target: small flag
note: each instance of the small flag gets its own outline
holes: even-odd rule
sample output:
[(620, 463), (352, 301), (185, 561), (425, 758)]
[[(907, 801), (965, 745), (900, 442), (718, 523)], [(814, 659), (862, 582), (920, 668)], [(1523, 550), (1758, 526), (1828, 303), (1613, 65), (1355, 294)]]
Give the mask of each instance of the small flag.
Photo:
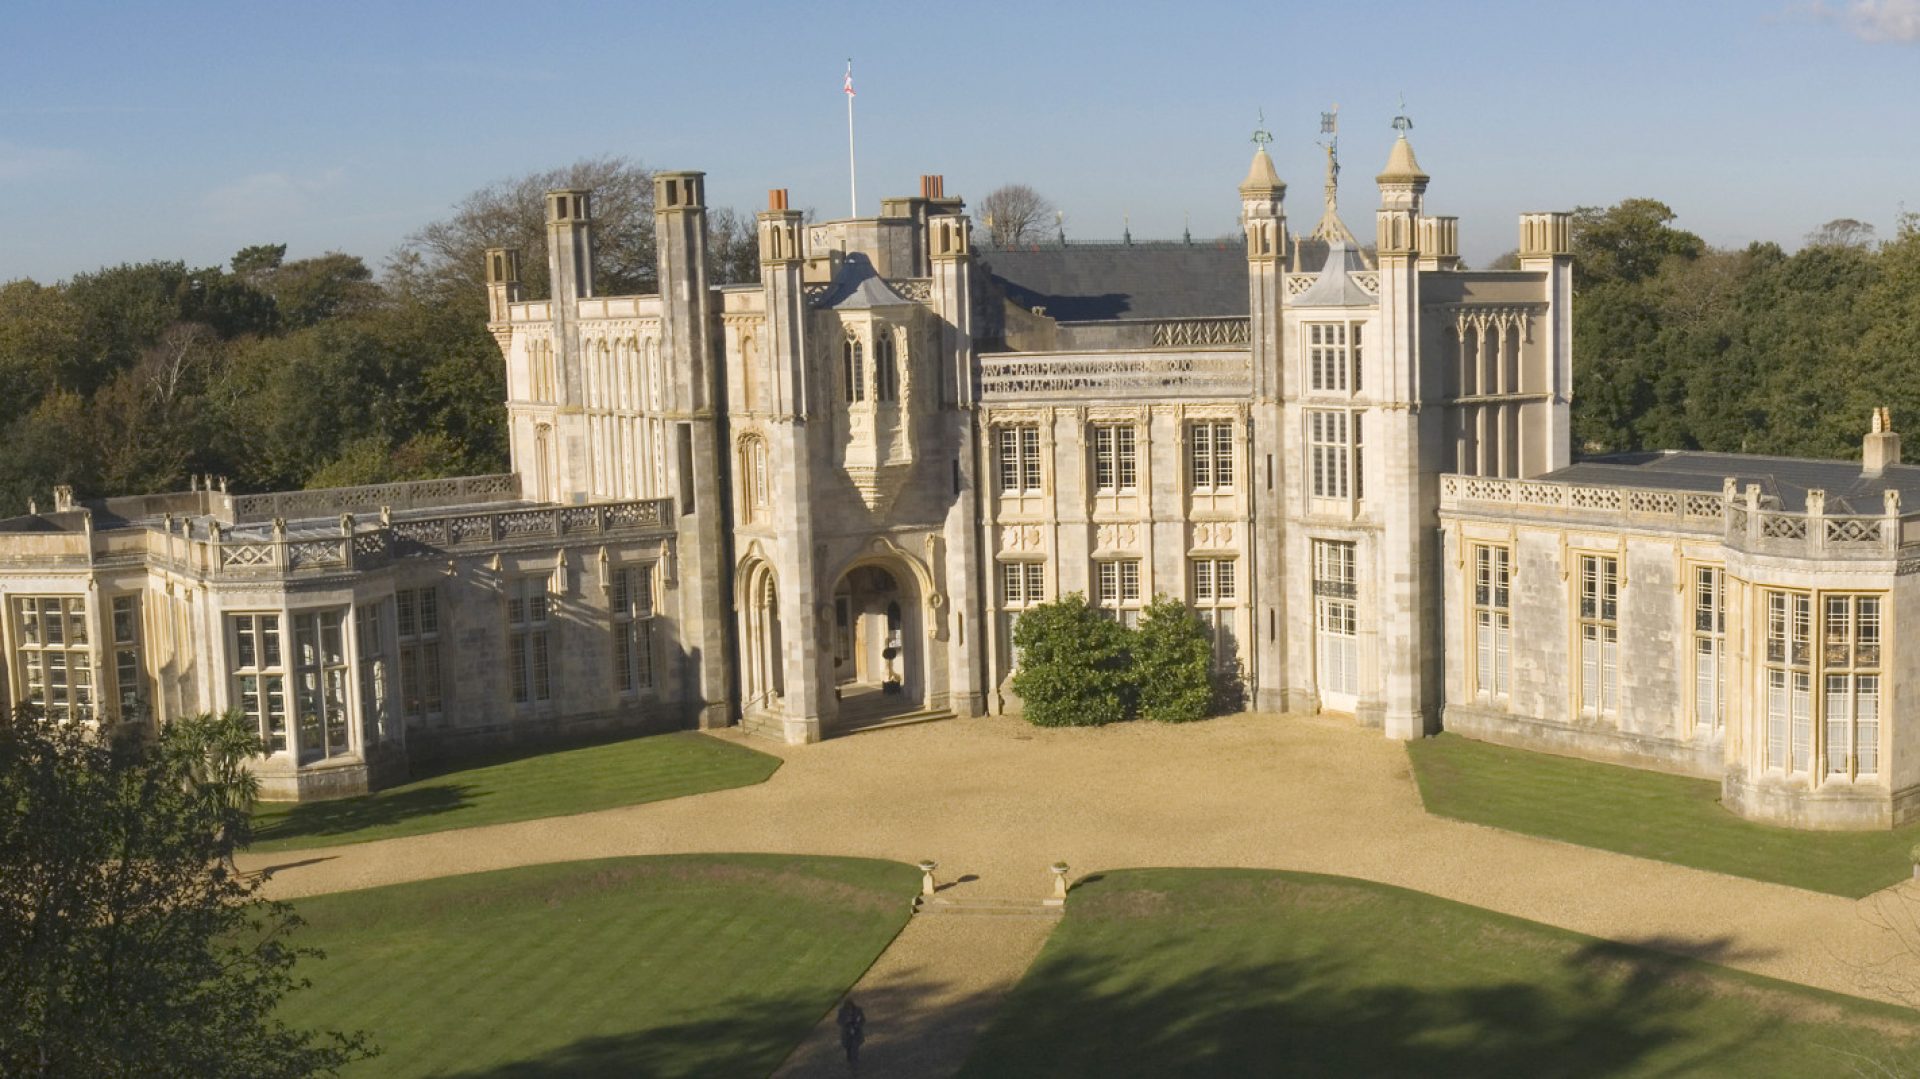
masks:
[(850, 97), (855, 96), (855, 91), (851, 74), (851, 61), (848, 62), (844, 84), (844, 92)]

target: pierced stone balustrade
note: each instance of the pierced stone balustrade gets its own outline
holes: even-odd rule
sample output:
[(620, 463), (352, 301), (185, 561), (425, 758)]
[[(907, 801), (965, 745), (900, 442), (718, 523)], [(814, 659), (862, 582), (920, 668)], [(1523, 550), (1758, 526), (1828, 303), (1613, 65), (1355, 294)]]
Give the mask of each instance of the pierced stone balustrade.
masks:
[(1753, 506), (1757, 493), (1727, 494), (1455, 475), (1441, 476), (1441, 509), (1448, 510), (1486, 509), (1503, 514), (1518, 509), (1551, 509), (1573, 521), (1590, 521), (1597, 527), (1634, 526), (1718, 536), (1732, 549), (1819, 558), (1885, 559), (1911, 547), (1920, 547), (1920, 515), (1831, 515), (1824, 512), (1824, 498), (1810, 499), (1810, 512), (1790, 512), (1763, 505)]

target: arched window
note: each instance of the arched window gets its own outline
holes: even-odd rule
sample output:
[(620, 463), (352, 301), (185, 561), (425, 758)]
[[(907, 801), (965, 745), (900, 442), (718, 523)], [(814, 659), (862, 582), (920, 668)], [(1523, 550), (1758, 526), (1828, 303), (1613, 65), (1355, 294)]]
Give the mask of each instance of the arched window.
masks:
[(860, 402), (865, 400), (865, 373), (863, 347), (861, 342), (856, 338), (849, 336), (843, 343), (843, 370), (846, 400), (850, 402)]
[(746, 514), (749, 520), (759, 519), (770, 506), (770, 482), (767, 453), (765, 441), (757, 435), (749, 435), (741, 440), (741, 466), (743, 486), (746, 494)]
[(751, 411), (758, 407), (758, 392), (760, 381), (756, 341), (750, 334), (742, 337), (740, 348), (742, 377), (742, 397), (744, 409)]
[(665, 372), (663, 366), (660, 340), (649, 340), (649, 395), (652, 408), (657, 411), (666, 408)]
[(875, 358), (876, 400), (884, 402), (898, 401), (899, 393), (899, 374), (892, 331), (880, 326), (876, 334)]
[(552, 501), (553, 497), (551, 482), (551, 429), (548, 425), (542, 424), (535, 427), (535, 461), (536, 499), (543, 502)]

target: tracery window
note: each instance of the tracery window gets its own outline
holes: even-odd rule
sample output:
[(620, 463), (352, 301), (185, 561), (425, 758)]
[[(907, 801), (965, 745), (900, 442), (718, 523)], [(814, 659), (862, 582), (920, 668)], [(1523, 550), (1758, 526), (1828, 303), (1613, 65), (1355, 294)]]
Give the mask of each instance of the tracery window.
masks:
[(396, 590), (396, 605), (400, 663), (400, 684), (403, 714), (410, 722), (422, 722), (439, 717), (442, 711), (442, 686), (440, 644), (440, 599), (437, 585), (422, 588)]
[(1878, 747), (1880, 730), (1882, 641), (1881, 597), (1873, 595), (1827, 595), (1823, 597), (1824, 611), (1822, 658), (1824, 693), (1820, 704), (1824, 721), (1826, 772), (1831, 777), (1873, 776), (1878, 770)]
[(1767, 623), (1765, 649), (1766, 719), (1766, 767), (1781, 772), (1805, 772), (1810, 768), (1813, 706), (1812, 694), (1812, 599), (1806, 594), (1770, 590), (1767, 594)]
[(1213, 650), (1215, 670), (1230, 671), (1237, 661), (1237, 641), (1235, 633), (1237, 598), (1237, 564), (1233, 558), (1191, 558), (1189, 565), (1190, 583), (1190, 604), (1206, 627)]
[(848, 336), (842, 342), (843, 377), (845, 400), (851, 403), (863, 402), (866, 398), (866, 378), (863, 345), (856, 337)]
[(1215, 492), (1232, 490), (1235, 482), (1233, 448), (1233, 424), (1228, 421), (1203, 421), (1191, 423), (1187, 426), (1191, 489), (1197, 492)]
[(1504, 698), (1511, 693), (1511, 553), (1509, 547), (1493, 545), (1474, 545), (1474, 584), (1473, 603), (1476, 640), (1476, 685), (1479, 693), (1494, 698)]
[(1005, 561), (999, 563), (1000, 589), (1000, 609), (997, 615), (1000, 667), (1003, 672), (1011, 670), (1019, 661), (1018, 651), (1013, 642), (1014, 627), (1021, 614), (1027, 609), (1045, 602), (1045, 563), (1040, 561)]
[(653, 565), (618, 568), (613, 572), (612, 593), (610, 598), (616, 687), (623, 694), (632, 694), (654, 687), (654, 644)]
[(300, 612), (290, 616), (295, 637), (294, 668), (300, 756), (303, 760), (339, 756), (351, 752), (347, 706), (347, 662), (343, 631), (343, 612), (339, 610)]
[(1324, 695), (1353, 698), (1358, 692), (1359, 673), (1357, 547), (1352, 541), (1314, 540), (1312, 546), (1319, 691)]
[(746, 505), (746, 518), (750, 521), (762, 518), (770, 507), (770, 479), (766, 441), (757, 435), (749, 435), (741, 440), (741, 468)]
[(1361, 342), (1363, 323), (1309, 323), (1308, 328), (1309, 388), (1311, 392), (1345, 394), (1360, 392), (1361, 387)]
[(1694, 683), (1694, 715), (1695, 731), (1703, 733), (1717, 733), (1724, 728), (1726, 713), (1726, 668), (1725, 661), (1726, 605), (1724, 570), (1717, 566), (1698, 565), (1693, 567), (1692, 588)]
[(1094, 476), (1096, 489), (1103, 492), (1131, 491), (1137, 488), (1136, 427), (1130, 423), (1101, 423), (1093, 425)]
[(899, 396), (899, 373), (893, 333), (885, 327), (878, 327), (876, 331), (875, 350), (876, 399), (881, 402), (896, 402)]
[(280, 632), (280, 617), (276, 614), (232, 614), (227, 616), (228, 640), (234, 705), (253, 723), (269, 753), (286, 752), (289, 747), (286, 677)]
[(1096, 580), (1095, 605), (1109, 616), (1130, 627), (1138, 626), (1141, 598), (1141, 563), (1139, 559), (1110, 559), (1095, 562)]
[(116, 692), (121, 717), (130, 719), (142, 715), (147, 697), (141, 654), (141, 598), (135, 594), (115, 596), (111, 602), (111, 628)]
[(541, 575), (512, 579), (507, 582), (508, 659), (512, 701), (519, 705), (530, 705), (549, 700), (551, 695), (548, 631), (549, 600), (547, 591), (548, 577)]
[(1581, 713), (1590, 718), (1617, 718), (1619, 706), (1618, 662), (1618, 561), (1613, 556), (1580, 555), (1579, 614), (1581, 653)]
[(391, 710), (391, 658), (387, 645), (384, 614), (385, 601), (358, 605), (355, 609), (356, 628), (355, 649), (361, 710), (362, 745), (373, 744), (390, 739), (395, 732)]
[(1038, 494), (1042, 486), (1042, 466), (1039, 429), (1035, 423), (997, 427), (997, 448), (1000, 492), (1004, 494)]
[(1364, 495), (1360, 413), (1341, 410), (1307, 410), (1306, 415), (1309, 439), (1309, 480), (1312, 497), (1322, 499), (1359, 499)]
[(81, 596), (16, 597), (14, 606), (21, 701), (38, 707), (46, 717), (61, 720), (89, 720), (94, 717), (95, 691), (85, 598)]

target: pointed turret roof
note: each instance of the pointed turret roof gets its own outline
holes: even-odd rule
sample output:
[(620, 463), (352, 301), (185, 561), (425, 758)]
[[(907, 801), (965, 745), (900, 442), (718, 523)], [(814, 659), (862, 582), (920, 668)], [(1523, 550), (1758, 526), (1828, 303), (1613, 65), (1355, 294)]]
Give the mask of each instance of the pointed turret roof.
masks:
[(1262, 147), (1256, 150), (1246, 178), (1240, 186), (1241, 195), (1249, 198), (1283, 196), (1286, 186), (1279, 177), (1272, 161), (1265, 149)]
[(1377, 183), (1426, 183), (1430, 178), (1420, 167), (1406, 137), (1403, 133), (1393, 146), (1384, 171), (1377, 176)]

